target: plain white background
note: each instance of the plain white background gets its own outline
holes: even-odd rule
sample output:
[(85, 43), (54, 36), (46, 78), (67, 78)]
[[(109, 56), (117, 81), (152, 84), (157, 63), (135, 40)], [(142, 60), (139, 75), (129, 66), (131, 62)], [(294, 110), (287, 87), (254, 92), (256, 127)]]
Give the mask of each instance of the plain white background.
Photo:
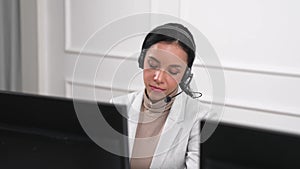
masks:
[[(300, 52), (298, 48), (300, 41), (300, 13), (298, 9), (300, 1), (294, 0), (153, 0), (102, 1), (96, 0), (25, 0), (21, 4), (23, 59), (23, 90), (27, 92), (66, 97), (72, 97), (72, 77), (76, 60), (84, 44), (93, 33), (103, 26), (121, 17), (144, 12), (163, 13), (178, 17), (192, 24), (206, 36), (215, 49), (224, 69), (226, 87), (226, 105), (222, 120), (234, 123), (300, 134), (300, 108), (299, 104), (300, 98)], [(140, 48), (143, 36), (134, 38), (128, 39), (112, 50), (104, 59), (99, 72), (95, 78), (95, 86), (87, 80), (95, 76), (88, 71), (95, 69), (103, 55), (101, 44), (87, 47), (86, 51), (81, 54), (81, 61), (88, 65), (85, 72), (80, 72), (78, 78), (73, 83), (80, 91), (80, 96), (85, 99), (92, 99), (84, 94), (95, 89), (98, 101), (108, 101), (112, 96), (112, 89), (114, 96), (144, 88), (137, 64), (137, 57), (133, 57)], [(198, 86), (198, 90), (204, 94), (202, 100), (210, 101), (212, 91), (209, 76), (197, 60), (194, 70), (195, 77), (194, 81)], [(128, 66), (128, 72), (137, 72), (137, 75), (130, 84), (123, 83), (122, 77), (113, 80), (114, 73), (120, 63)], [(129, 60), (127, 56), (133, 56)]]

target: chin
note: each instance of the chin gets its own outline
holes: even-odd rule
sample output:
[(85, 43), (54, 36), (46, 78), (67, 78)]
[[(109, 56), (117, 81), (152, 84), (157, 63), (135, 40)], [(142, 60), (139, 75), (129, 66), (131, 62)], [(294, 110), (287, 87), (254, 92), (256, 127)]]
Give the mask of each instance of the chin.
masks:
[(163, 92), (159, 92), (152, 91), (148, 92), (148, 95), (151, 100), (156, 101), (160, 100), (166, 97), (166, 94)]

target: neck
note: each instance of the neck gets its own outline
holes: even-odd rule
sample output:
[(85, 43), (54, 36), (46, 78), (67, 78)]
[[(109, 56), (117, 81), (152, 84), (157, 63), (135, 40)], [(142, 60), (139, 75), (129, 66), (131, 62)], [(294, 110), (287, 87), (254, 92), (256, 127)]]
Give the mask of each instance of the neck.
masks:
[[(172, 99), (168, 102), (165, 102), (165, 98), (163, 98), (159, 100), (154, 101), (150, 99), (145, 89), (144, 95), (143, 104), (146, 109), (151, 111), (152, 112), (157, 112), (155, 113), (161, 112), (161, 113), (171, 109), (171, 107), (174, 101), (174, 99)], [(168, 95), (168, 96), (172, 97), (173, 96), (177, 93), (177, 87), (173, 92)]]

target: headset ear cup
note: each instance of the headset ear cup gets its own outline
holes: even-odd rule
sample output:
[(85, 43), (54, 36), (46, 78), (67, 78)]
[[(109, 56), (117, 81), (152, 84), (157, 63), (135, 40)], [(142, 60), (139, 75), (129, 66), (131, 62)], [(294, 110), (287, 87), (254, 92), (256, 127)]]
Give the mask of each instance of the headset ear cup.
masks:
[(188, 87), (189, 83), (190, 84), (192, 76), (194, 75), (192, 74), (191, 73), (191, 69), (189, 68), (188, 67), (184, 74), (179, 85), (181, 88), (181, 89), (185, 91)]

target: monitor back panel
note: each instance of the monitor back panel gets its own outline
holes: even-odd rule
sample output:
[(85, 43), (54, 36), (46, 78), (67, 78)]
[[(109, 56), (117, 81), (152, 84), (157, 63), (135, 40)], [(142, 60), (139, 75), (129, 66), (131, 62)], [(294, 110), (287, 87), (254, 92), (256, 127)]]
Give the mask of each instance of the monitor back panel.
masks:
[[(78, 121), (72, 100), (63, 98), (6, 92), (1, 92), (0, 95), (0, 164), (3, 169), (25, 168), (38, 169), (36, 168), (55, 169), (83, 169), (87, 168), (91, 169), (108, 168), (129, 168), (128, 158), (118, 156), (103, 149), (92, 141), (85, 132)], [(127, 135), (127, 125), (126, 121), (117, 111), (113, 105), (102, 103), (98, 103), (100, 109), (103, 114), (110, 124), (117, 130)], [(116, 138), (104, 138), (106, 140), (119, 143), (118, 148), (123, 151), (127, 151), (127, 144), (126, 140), (116, 140)], [(81, 104), (89, 104), (87, 101)]]
[[(201, 169), (291, 169), (300, 168), (299, 151), (300, 153), (300, 136), (291, 134), (248, 127), (221, 122), (208, 140), (201, 144)], [(212, 125), (216, 122), (208, 122), (208, 124)], [(202, 127), (204, 123), (202, 122)]]

